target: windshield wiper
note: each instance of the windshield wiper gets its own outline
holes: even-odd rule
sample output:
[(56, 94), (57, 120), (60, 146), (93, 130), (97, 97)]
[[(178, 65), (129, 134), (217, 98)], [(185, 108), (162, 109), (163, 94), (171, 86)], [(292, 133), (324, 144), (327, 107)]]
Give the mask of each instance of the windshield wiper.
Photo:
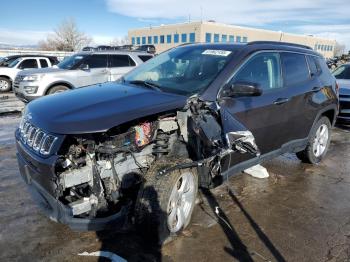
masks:
[(160, 86), (155, 83), (144, 80), (131, 80), (133, 81), (128, 81), (128, 83), (136, 85), (141, 85), (145, 87), (150, 88), (157, 91), (162, 91)]

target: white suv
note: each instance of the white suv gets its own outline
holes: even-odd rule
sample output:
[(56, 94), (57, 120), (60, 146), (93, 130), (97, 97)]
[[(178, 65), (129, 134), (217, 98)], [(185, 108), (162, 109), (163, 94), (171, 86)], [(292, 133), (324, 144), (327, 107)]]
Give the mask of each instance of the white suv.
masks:
[(51, 60), (46, 57), (34, 56), (32, 57), (22, 57), (18, 58), (9, 64), (8, 67), (0, 67), (0, 92), (7, 92), (11, 90), (13, 81), (18, 73), (23, 70), (43, 68), (50, 67), (52, 66)]
[(41, 69), (22, 72), (18, 74), (14, 82), (14, 91), (17, 97), (23, 101), (28, 102), (39, 97), (65, 91), (70, 89), (118, 80), (122, 76), (135, 67), (153, 57), (153, 55), (143, 52), (115, 51), (95, 51), (93, 52), (80, 52), (64, 60), (56, 66), (52, 68)]

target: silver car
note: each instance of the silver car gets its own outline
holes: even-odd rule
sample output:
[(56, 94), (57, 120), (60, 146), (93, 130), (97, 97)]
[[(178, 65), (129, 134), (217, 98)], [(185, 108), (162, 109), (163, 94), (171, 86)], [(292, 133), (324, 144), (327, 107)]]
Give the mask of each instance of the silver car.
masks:
[(34, 70), (29, 70), (21, 72), (17, 75), (13, 84), (13, 89), (17, 97), (23, 101), (28, 102), (32, 100), (43, 96), (65, 91), (71, 89), (118, 80), (122, 76), (135, 67), (153, 57), (153, 55), (143, 52), (111, 51), (101, 51), (99, 52), (83, 52), (75, 54), (65, 59), (56, 66), (51, 68), (38, 69)]
[(338, 123), (343, 124), (350, 124), (350, 63), (346, 64), (343, 64), (333, 71), (333, 74), (337, 80), (337, 83), (339, 87), (339, 97), (340, 107), (339, 114), (337, 119)]

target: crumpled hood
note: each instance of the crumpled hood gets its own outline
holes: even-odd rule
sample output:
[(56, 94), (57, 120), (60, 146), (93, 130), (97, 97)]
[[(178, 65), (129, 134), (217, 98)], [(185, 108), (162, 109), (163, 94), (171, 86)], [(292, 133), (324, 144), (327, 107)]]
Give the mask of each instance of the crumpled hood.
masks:
[(57, 67), (48, 67), (46, 68), (40, 68), (36, 69), (24, 70), (19, 73), (19, 75), (26, 75), (41, 74), (45, 74), (61, 72), (65, 72), (68, 70), (64, 69), (61, 69)]
[(33, 124), (49, 132), (59, 134), (80, 134), (106, 131), (113, 127), (138, 118), (175, 109), (184, 107), (187, 97), (151, 90), (145, 88), (114, 83), (106, 83), (108, 84), (90, 86), (44, 97), (33, 101), (28, 104), (26, 113)]

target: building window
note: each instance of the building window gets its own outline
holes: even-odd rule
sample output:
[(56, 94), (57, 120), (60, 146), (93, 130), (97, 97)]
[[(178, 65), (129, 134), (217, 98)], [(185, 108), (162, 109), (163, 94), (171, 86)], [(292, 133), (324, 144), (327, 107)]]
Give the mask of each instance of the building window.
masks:
[(219, 42), (219, 34), (214, 34), (214, 41), (215, 43)]
[(158, 44), (158, 36), (154, 36), (153, 41), (154, 39), (154, 44)]
[(145, 45), (146, 43), (146, 37), (142, 37), (142, 44)]
[(167, 35), (167, 43), (171, 43), (171, 35)]
[(212, 34), (210, 33), (206, 33), (205, 40), (206, 42), (210, 43), (211, 42), (211, 38)]
[(247, 43), (248, 42), (248, 38), (247, 37), (243, 37), (243, 43)]
[(189, 36), (189, 41), (190, 43), (194, 43), (195, 41), (195, 33), (190, 33)]
[(148, 36), (148, 44), (152, 44), (152, 37), (150, 36)]
[(231, 35), (229, 37), (229, 42), (234, 42), (234, 37), (235, 36)]
[(137, 45), (140, 45), (141, 41), (140, 42), (140, 37), (137, 37), (136, 40)]
[(181, 41), (182, 43), (186, 43), (187, 41), (187, 34), (181, 34)]
[(236, 38), (236, 42), (241, 42), (241, 36), (237, 36)]
[(330, 51), (333, 51), (333, 46), (330, 46)]
[(174, 34), (174, 43), (179, 43), (179, 34)]
[(165, 39), (164, 35), (161, 35), (160, 38), (160, 44), (164, 44), (165, 40)]
[(132, 39), (132, 45), (135, 45), (135, 37), (130, 38)]
[(223, 42), (227, 42), (227, 35), (222, 35), (221, 38), (222, 43)]

